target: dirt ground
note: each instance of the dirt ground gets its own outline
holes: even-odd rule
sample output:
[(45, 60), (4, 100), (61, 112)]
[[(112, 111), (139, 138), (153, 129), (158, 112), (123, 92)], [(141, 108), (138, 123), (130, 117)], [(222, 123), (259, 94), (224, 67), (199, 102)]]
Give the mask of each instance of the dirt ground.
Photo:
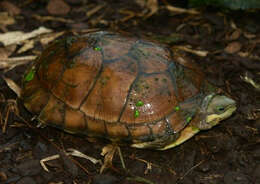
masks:
[[(72, 148), (94, 158), (104, 160), (100, 153), (106, 144), (104, 141), (92, 142), (83, 137), (68, 134), (51, 127), (36, 128), (37, 122), (31, 121), (32, 115), (25, 110), (16, 95), (10, 87), (10, 79), (20, 85), (23, 74), (30, 63), (9, 59), (24, 56), (38, 56), (46, 46), (42, 35), (34, 37), (18, 43), (7, 45), (0, 42), (0, 129), (0, 183), (35, 184), (60, 184), (64, 183), (85, 184), (111, 184), (115, 183), (130, 184), (171, 184), (175, 183), (184, 184), (260, 184), (260, 28), (260, 11), (222, 11), (212, 8), (202, 9), (195, 11), (187, 11), (185, 2), (177, 0), (175, 4), (170, 4), (165, 0), (156, 5), (156, 0), (146, 1), (138, 0), (134, 1), (116, 0), (54, 0), (50, 1), (42, 0), (37, 1), (29, 0), (0, 1), (0, 33), (7, 33), (13, 31), (31, 32), (42, 26), (53, 31), (47, 34), (49, 39), (55, 37), (55, 33), (60, 33), (61, 37), (67, 34), (83, 34), (93, 29), (129, 32), (134, 35), (147, 37), (166, 44), (181, 55), (186, 60), (196, 62), (206, 74), (209, 81), (224, 91), (237, 102), (238, 108), (235, 114), (216, 127), (208, 131), (201, 132), (193, 138), (176, 148), (165, 151), (142, 150), (126, 147), (120, 147), (127, 169), (123, 169), (118, 154), (114, 155), (113, 168), (106, 169), (100, 174), (101, 163), (94, 164), (87, 159), (74, 157), (65, 155), (64, 150)], [(57, 154), (61, 157), (46, 163), (49, 173), (40, 165), (40, 160)], [(25, 51), (17, 52), (29, 41), (33, 42), (33, 46)], [(177, 6), (185, 9), (173, 9)]]

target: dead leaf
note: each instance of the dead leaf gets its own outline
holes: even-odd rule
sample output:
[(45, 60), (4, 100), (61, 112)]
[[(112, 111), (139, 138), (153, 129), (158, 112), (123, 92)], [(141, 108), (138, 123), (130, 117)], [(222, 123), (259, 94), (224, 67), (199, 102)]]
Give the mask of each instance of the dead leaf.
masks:
[(19, 54), (20, 54), (29, 50), (33, 48), (34, 46), (34, 41), (32, 40), (25, 40), (24, 42), (25, 44), (16, 52)]
[(57, 38), (65, 33), (63, 30), (62, 32), (52, 33), (44, 35), (40, 40), (40, 41), (42, 45), (46, 45)]
[(0, 26), (1, 24), (4, 25), (11, 25), (15, 23), (15, 19), (13, 17), (9, 16), (7, 12), (0, 12)]
[(64, 15), (68, 14), (70, 10), (70, 6), (62, 0), (50, 0), (47, 6), (47, 9), (50, 14), (55, 15)]
[(225, 49), (224, 48), (225, 52), (226, 52), (230, 54), (236, 53), (237, 52), (241, 50), (242, 46), (240, 42), (236, 41), (229, 43)]
[(10, 89), (14, 92), (15, 92), (18, 97), (22, 96), (21, 95), (21, 90), (20, 86), (17, 85), (13, 80), (9, 78), (3, 77), (3, 78)]
[(158, 1), (156, 0), (147, 0), (146, 5), (146, 6), (149, 10), (150, 12), (144, 17), (147, 18), (148, 18), (154, 14), (157, 13), (157, 12), (159, 8)]
[[(151, 16), (157, 12), (159, 8), (159, 5), (157, 0), (135, 0), (136, 4), (137, 4), (143, 9), (144, 9), (142, 13), (138, 16), (144, 16), (145, 19), (149, 18)], [(126, 11), (130, 11), (128, 10), (123, 10)]]
[(9, 14), (13, 16), (14, 15), (19, 15), (21, 11), (19, 8), (12, 3), (7, 1), (2, 1), (4, 2), (0, 2), (2, 3), (0, 4), (4, 10), (6, 10)]
[(39, 27), (39, 28), (29, 33), (25, 33), (20, 31), (7, 32), (7, 33), (0, 34), (0, 42), (2, 42), (5, 46), (13, 44), (18, 44), (25, 40), (27, 40), (29, 39), (45, 33), (49, 33), (53, 31), (44, 27)]
[(116, 146), (110, 144), (104, 147), (103, 148), (101, 154), (101, 155), (105, 157), (104, 160), (104, 162), (100, 170), (100, 174), (101, 173), (105, 170), (104, 169), (108, 168), (112, 166), (112, 161), (116, 150)]
[(237, 40), (241, 35), (241, 30), (238, 29), (234, 31), (231, 35), (229, 39), (232, 40)]

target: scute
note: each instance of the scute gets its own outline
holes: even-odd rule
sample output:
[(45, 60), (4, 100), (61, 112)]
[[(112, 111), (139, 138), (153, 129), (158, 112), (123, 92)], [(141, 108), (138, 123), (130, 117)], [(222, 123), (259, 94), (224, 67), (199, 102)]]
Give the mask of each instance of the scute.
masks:
[[(184, 102), (191, 100), (200, 94), (201, 82), (202, 79), (200, 75), (192, 71), (173, 61), (169, 50), (163, 46), (152, 42), (124, 36), (118, 34), (106, 32), (93, 32), (80, 37), (71, 37), (51, 44), (43, 53), (32, 67), (35, 67), (36, 75), (32, 81), (24, 81), (23, 88), (22, 98), (28, 110), (39, 115), (38, 119), (43, 122), (52, 126), (58, 127), (66, 131), (73, 133), (81, 133), (93, 137), (104, 137), (114, 141), (126, 141), (136, 143), (149, 142), (154, 141), (159, 146), (178, 137), (178, 133), (185, 127), (187, 123), (183, 118), (183, 114), (176, 112), (176, 106), (181, 106)], [(188, 116), (195, 112), (185, 112)]]

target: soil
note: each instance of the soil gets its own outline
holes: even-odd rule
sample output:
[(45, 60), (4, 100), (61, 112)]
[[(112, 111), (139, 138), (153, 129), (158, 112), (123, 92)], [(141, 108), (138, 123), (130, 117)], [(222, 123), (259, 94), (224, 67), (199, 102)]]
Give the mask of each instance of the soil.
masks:
[[(0, 72), (0, 127), (4, 130), (0, 132), (0, 183), (52, 184), (56, 183), (99, 184), (111, 184), (115, 183), (130, 184), (170, 184), (174, 183), (185, 184), (233, 184), (255, 184), (260, 183), (260, 72), (260, 16), (259, 11), (221, 11), (220, 9), (206, 8), (198, 10), (198, 14), (174, 12), (167, 9), (166, 6), (178, 6), (182, 8), (187, 8), (185, 3), (168, 4), (165, 0), (160, 2), (158, 6), (152, 5), (141, 6), (141, 1), (109, 0), (66, 0), (38, 1), (29, 0), (25, 1), (13, 0), (12, 7), (1, 4), (0, 12), (8, 12), (17, 21), (13, 24), (0, 27), (1, 32), (18, 31), (30, 32), (42, 26), (51, 29), (55, 32), (66, 31), (66, 34), (82, 34), (93, 29), (110, 30), (130, 33), (139, 36), (144, 36), (166, 44), (181, 55), (185, 60), (195, 62), (206, 74), (209, 81), (236, 100), (238, 107), (236, 113), (216, 127), (208, 131), (201, 132), (193, 138), (178, 147), (165, 151), (143, 150), (122, 146), (121, 150), (127, 169), (123, 169), (118, 153), (114, 154), (113, 167), (105, 169), (101, 175), (99, 172), (102, 165), (93, 163), (86, 159), (68, 156), (63, 152), (69, 148), (75, 149), (89, 156), (102, 160), (105, 158), (99, 154), (107, 143), (101, 140), (94, 142), (83, 137), (68, 134), (51, 127), (37, 128), (37, 122), (31, 120), (32, 115), (24, 109), (17, 96), (9, 87), (3, 78), (10, 78), (20, 86), (23, 74), (29, 64), (20, 65), (8, 71), (3, 68)], [(22, 46), (17, 47), (10, 57), (38, 54), (46, 47), (37, 40), (33, 48), (19, 55), (16, 51)], [(46, 162), (49, 172), (45, 171), (39, 161), (55, 154), (61, 155), (58, 159)], [(58, 11), (55, 3), (62, 3), (63, 9)], [(148, 15), (155, 7), (160, 7), (154, 14)], [(15, 110), (16, 104), (19, 111), (19, 117)], [(53, 17), (47, 20), (42, 17)], [(95, 10), (98, 6), (100, 10)]]

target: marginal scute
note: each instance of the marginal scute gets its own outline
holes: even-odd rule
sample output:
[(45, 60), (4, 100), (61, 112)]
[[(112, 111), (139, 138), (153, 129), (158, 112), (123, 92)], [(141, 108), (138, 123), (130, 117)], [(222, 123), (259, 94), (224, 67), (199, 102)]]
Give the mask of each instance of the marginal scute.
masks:
[(85, 134), (86, 134), (91, 137), (103, 137), (107, 136), (106, 128), (105, 123), (103, 120), (100, 120), (96, 119), (86, 116), (86, 121), (88, 129), (86, 131), (85, 129)]
[(167, 123), (164, 119), (162, 120), (161, 120), (153, 124), (149, 124), (150, 127), (153, 133), (153, 136), (156, 137), (160, 137), (164, 135), (168, 127), (167, 128)]
[(111, 138), (119, 140), (122, 138), (124, 138), (129, 137), (129, 133), (126, 126), (124, 124), (118, 123), (106, 123), (107, 131), (109, 136), (111, 136)]
[(43, 108), (38, 117), (38, 118), (41, 122), (45, 122), (54, 126), (57, 127), (63, 128), (64, 124), (64, 120), (65, 104), (56, 98), (52, 95), (50, 95), (47, 105)]
[(185, 119), (180, 111), (178, 111), (176, 112), (171, 114), (165, 117), (167, 118), (165, 118), (166, 120), (169, 124), (174, 132), (175, 133), (180, 132), (187, 124), (187, 123)]
[(149, 126), (145, 125), (138, 126), (138, 125), (136, 126), (129, 126), (128, 128), (135, 142), (141, 142), (146, 140), (143, 139), (147, 139), (146, 141), (147, 141), (152, 138), (151, 130), (150, 130)]
[(39, 114), (46, 104), (50, 95), (47, 91), (42, 88), (36, 76), (33, 80), (26, 82), (22, 95), (23, 98), (22, 99), (26, 108), (35, 114)]
[(69, 107), (67, 107), (65, 111), (64, 128), (66, 131), (73, 132), (80, 132), (87, 129), (87, 124), (86, 126), (85, 118), (83, 113), (77, 110), (75, 110)]

